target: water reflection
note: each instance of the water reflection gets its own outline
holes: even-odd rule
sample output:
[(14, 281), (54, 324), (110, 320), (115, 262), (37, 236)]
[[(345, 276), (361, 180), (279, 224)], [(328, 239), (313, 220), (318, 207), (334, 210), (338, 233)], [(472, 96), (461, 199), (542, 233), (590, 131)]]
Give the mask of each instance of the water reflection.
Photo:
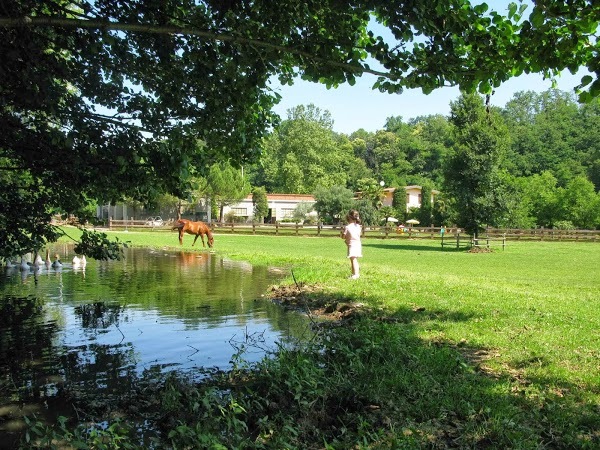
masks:
[[(283, 310), (261, 296), (280, 274), (268, 272), (267, 268), (226, 260), (209, 253), (166, 252), (162, 250), (127, 249), (124, 261), (88, 261), (85, 267), (74, 267), (66, 261), (60, 269), (41, 267), (37, 270), (23, 271), (7, 268), (0, 279), (0, 404), (3, 408), (0, 431), (25, 410), (23, 405), (37, 405), (37, 409), (60, 410), (58, 403), (85, 398), (124, 396), (141, 380), (160, 376), (173, 369), (194, 374), (197, 368), (215, 366), (226, 369), (235, 350), (232, 341), (241, 342), (248, 336), (258, 337), (262, 346), (273, 348), (276, 341), (283, 342), (306, 332), (306, 318)], [(72, 247), (53, 249), (69, 262), (73, 254)], [(249, 360), (261, 358), (265, 354), (261, 348), (253, 348), (254, 352), (247, 355)]]

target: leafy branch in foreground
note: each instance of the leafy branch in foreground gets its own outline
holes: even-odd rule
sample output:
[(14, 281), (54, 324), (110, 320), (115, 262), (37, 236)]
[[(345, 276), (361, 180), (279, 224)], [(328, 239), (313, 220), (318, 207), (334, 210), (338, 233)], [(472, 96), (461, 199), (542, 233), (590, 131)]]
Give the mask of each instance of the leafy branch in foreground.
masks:
[(109, 239), (106, 233), (83, 229), (80, 241), (75, 246), (75, 253), (88, 256), (98, 260), (120, 260), (123, 255), (123, 248), (127, 248), (127, 242), (120, 241), (116, 236), (113, 240)]

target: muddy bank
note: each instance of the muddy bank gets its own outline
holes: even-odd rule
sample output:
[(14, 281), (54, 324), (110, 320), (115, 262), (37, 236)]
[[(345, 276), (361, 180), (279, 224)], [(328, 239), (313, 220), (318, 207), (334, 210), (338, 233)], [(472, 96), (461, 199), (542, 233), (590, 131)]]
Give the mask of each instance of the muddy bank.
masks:
[(311, 285), (302, 283), (288, 285), (276, 285), (271, 287), (267, 294), (268, 298), (287, 309), (302, 311), (310, 316), (321, 320), (332, 321), (344, 321), (357, 318), (371, 313), (370, 309), (362, 303), (347, 299), (337, 297), (333, 298), (323, 293), (323, 288), (315, 283)]

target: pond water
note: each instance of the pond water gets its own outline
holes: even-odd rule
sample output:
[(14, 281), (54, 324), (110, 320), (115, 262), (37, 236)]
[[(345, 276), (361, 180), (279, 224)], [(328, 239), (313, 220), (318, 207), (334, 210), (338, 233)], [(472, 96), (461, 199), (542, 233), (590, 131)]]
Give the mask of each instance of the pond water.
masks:
[(44, 267), (38, 271), (22, 271), (18, 268), (2, 268), (0, 275), (0, 374), (0, 433), (19, 428), (20, 415), (35, 412), (41, 404), (50, 410), (64, 390), (85, 397), (120, 395), (142, 380), (162, 377), (170, 371), (183, 372), (192, 377), (202, 377), (201, 367), (229, 369), (232, 356), (242, 347), (246, 348), (244, 360), (254, 361), (263, 357), (266, 350), (273, 350), (276, 344), (289, 342), (309, 332), (306, 318), (301, 314), (287, 311), (263, 297), (268, 287), (283, 276), (281, 271), (228, 260), (207, 252), (197, 253), (173, 252), (156, 249), (127, 249), (122, 261), (88, 261), (84, 268), (72, 266), (73, 249), (65, 244), (52, 250), (62, 255), (63, 267), (57, 270)]

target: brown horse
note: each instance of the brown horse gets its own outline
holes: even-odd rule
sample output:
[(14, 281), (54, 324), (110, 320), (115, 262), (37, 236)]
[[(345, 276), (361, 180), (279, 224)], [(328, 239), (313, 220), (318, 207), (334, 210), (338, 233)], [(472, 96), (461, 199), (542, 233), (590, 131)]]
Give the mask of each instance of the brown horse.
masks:
[(209, 226), (205, 223), (200, 221), (196, 222), (191, 221), (186, 219), (178, 219), (172, 229), (173, 230), (179, 230), (179, 239), (180, 245), (183, 245), (183, 237), (184, 233), (195, 235), (195, 238), (192, 245), (193, 247), (198, 237), (201, 237), (203, 247), (205, 247), (204, 235), (207, 235), (208, 246), (212, 248), (214, 243), (213, 236)]

